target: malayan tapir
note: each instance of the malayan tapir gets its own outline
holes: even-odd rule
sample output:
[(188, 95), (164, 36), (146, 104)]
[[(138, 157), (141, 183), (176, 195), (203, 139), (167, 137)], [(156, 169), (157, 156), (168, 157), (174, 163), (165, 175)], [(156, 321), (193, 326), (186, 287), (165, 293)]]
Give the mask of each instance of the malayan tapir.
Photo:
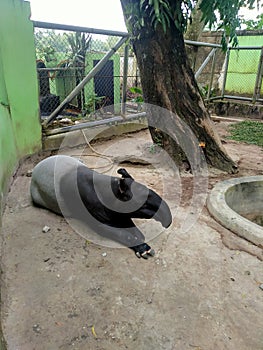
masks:
[(153, 218), (161, 223), (165, 228), (169, 227), (172, 221), (171, 213), (167, 204), (157, 193), (143, 185), (135, 181), (123, 167), (117, 171), (122, 177), (116, 177), (102, 174), (90, 169), (77, 159), (69, 156), (61, 155), (46, 158), (36, 165), (33, 170), (30, 189), (32, 199), (34, 204), (48, 209), (67, 218), (71, 217), (85, 223), (97, 233), (132, 249), (135, 253), (137, 257), (147, 258), (154, 255), (154, 250), (145, 242), (145, 238), (143, 234), (133, 222), (131, 218), (139, 218), (148, 219)]

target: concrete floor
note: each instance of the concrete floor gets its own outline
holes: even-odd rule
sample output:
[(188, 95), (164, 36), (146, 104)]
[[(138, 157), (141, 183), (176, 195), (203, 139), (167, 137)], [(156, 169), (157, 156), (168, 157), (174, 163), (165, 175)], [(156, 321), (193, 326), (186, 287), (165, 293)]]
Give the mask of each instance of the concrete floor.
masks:
[[(10, 190), (3, 219), (2, 270), (2, 321), (4, 334), (10, 350), (56, 350), (60, 349), (97, 350), (135, 349), (146, 350), (154, 349), (175, 350), (263, 350), (263, 291), (260, 287), (263, 282), (263, 254), (261, 249), (239, 238), (215, 222), (209, 215), (205, 207), (201, 206), (199, 215), (186, 233), (181, 228), (185, 221), (185, 214), (191, 210), (192, 180), (190, 174), (184, 174), (179, 185), (169, 170), (148, 165), (133, 163), (134, 159), (140, 157), (150, 141), (147, 130), (94, 145), (98, 151), (113, 155), (120, 161), (133, 156), (132, 162), (125, 165), (134, 177), (159, 191), (161, 174), (165, 174), (161, 181), (169, 185), (163, 194), (171, 206), (174, 217), (173, 226), (159, 234), (150, 242), (157, 255), (149, 260), (138, 259), (131, 250), (95, 244), (78, 235), (63, 218), (45, 210), (32, 206), (29, 194), (30, 177), (26, 174), (43, 156), (28, 158), (21, 166)], [(242, 174), (262, 174), (263, 151), (258, 148), (229, 142), (228, 150), (239, 162)], [(217, 181), (230, 175), (212, 171), (208, 179), (209, 190)], [(244, 155), (252, 151), (257, 151), (258, 165), (250, 163)], [(149, 219), (144, 228), (150, 235), (156, 229), (156, 222)], [(174, 204), (178, 187), (183, 190), (177, 210)], [(97, 160), (87, 156), (86, 161), (92, 165)], [(49, 232), (41, 232), (45, 225), (50, 227)], [(153, 154), (150, 158), (158, 162), (157, 156)], [(70, 150), (76, 155), (79, 150)]]

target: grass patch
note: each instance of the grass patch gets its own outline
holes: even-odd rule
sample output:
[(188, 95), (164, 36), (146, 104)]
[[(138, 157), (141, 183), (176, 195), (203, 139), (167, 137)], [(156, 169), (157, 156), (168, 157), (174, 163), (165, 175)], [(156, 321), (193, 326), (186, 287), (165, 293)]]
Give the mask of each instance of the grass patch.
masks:
[(258, 146), (263, 147), (263, 124), (262, 122), (254, 121), (242, 121), (242, 122), (231, 124), (229, 129), (231, 136), (230, 134), (229, 138), (237, 141), (246, 142), (246, 143), (258, 145)]

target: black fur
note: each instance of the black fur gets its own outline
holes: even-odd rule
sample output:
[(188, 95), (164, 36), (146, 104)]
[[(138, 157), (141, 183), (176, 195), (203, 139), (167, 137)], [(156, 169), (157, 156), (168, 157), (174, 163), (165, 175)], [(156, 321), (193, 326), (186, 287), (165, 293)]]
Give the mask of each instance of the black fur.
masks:
[(133, 222), (132, 218), (154, 219), (161, 222), (164, 227), (168, 227), (171, 223), (172, 219), (170, 210), (166, 202), (155, 192), (143, 185), (136, 182), (128, 172), (124, 168), (117, 170), (122, 177), (112, 177), (95, 172), (73, 158), (66, 156), (54, 156), (46, 159), (38, 164), (32, 173), (31, 194), (34, 203), (38, 204), (67, 217), (72, 217), (82, 221), (99, 234), (118, 242), (132, 249), (138, 257), (146, 258), (155, 254), (149, 245), (145, 243), (145, 238), (143, 234), (136, 226)]

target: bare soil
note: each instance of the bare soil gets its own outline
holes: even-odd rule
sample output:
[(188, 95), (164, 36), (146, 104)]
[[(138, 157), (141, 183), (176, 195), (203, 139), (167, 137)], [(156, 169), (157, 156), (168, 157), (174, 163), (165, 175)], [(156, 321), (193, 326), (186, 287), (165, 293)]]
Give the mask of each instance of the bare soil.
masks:
[[(188, 173), (176, 175), (163, 160), (162, 154), (152, 148), (149, 134), (146, 130), (94, 144), (96, 151), (114, 159), (113, 167), (97, 169), (113, 175), (120, 162), (137, 180), (146, 184), (164, 196), (171, 208), (174, 217), (173, 224), (170, 228), (161, 232), (153, 219), (143, 223), (147, 238), (154, 236), (150, 243), (157, 255), (149, 260), (138, 259), (130, 249), (97, 244), (80, 236), (63, 218), (43, 209), (32, 206), (29, 193), (30, 171), (39, 160), (51, 154), (48, 153), (37, 155), (24, 160), (17, 173), (7, 199), (2, 228), (2, 316), (3, 331), (10, 350), (56, 350), (60, 349), (97, 350), (136, 349), (145, 350), (160, 349), (169, 350), (263, 350), (263, 250), (240, 238), (217, 223), (209, 214), (203, 204), (206, 195), (216, 182), (235, 176), (263, 175), (263, 150), (257, 146), (234, 142), (227, 139), (229, 123), (220, 121), (215, 124), (227, 150), (239, 166), (239, 174), (230, 175), (211, 168), (207, 179), (208, 189), (200, 199), (200, 208), (193, 207), (193, 176)], [(94, 155), (82, 157), (87, 165), (97, 167), (107, 164), (107, 160), (96, 157), (90, 149), (85, 149), (85, 153)], [(78, 155), (83, 149), (76, 148), (64, 152), (73, 155)], [(42, 231), (44, 226), (50, 227), (47, 233)]]

